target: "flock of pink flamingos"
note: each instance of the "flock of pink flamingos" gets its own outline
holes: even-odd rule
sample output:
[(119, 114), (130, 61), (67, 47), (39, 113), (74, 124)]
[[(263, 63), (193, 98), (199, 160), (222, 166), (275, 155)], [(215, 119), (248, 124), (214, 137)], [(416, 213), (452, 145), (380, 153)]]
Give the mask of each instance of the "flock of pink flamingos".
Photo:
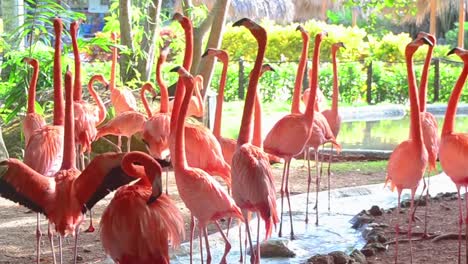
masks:
[[(62, 92), (61, 44), (62, 22), (59, 18), (54, 19), (55, 41), (54, 66), (54, 112), (53, 124), (47, 125), (44, 118), (34, 112), (35, 91), (39, 69), (38, 61), (31, 58), (24, 59), (34, 68), (30, 86), (27, 114), (23, 122), (26, 145), (24, 161), (11, 158), (0, 163), (7, 170), (0, 178), (0, 195), (29, 208), (37, 213), (37, 263), (40, 263), (40, 241), (42, 233), (39, 227), (39, 214), (44, 214), (49, 221), (48, 235), (55, 264), (54, 232), (59, 233), (60, 262), (62, 262), (62, 236), (75, 235), (75, 263), (79, 227), (84, 219), (84, 214), (108, 193), (117, 189), (100, 222), (101, 241), (106, 253), (117, 263), (170, 263), (168, 247), (179, 245), (184, 231), (183, 217), (167, 194), (163, 192), (161, 163), (170, 155), (179, 195), (191, 213), (190, 238), (190, 259), (192, 263), (192, 243), (196, 223), (199, 229), (201, 258), (203, 263), (202, 237), (206, 242), (207, 263), (212, 262), (206, 225), (214, 222), (225, 242), (225, 250), (220, 263), (225, 263), (231, 246), (218, 221), (225, 217), (230, 225), (233, 217), (245, 225), (250, 248), (254, 248), (250, 232), (249, 221), (251, 213), (257, 213), (258, 227), (261, 219), (265, 222), (265, 240), (271, 236), (273, 226), (279, 225), (279, 236), (282, 236), (283, 199), (285, 194), (288, 205), (290, 221), (290, 238), (294, 239), (294, 234), (288, 183), (291, 159), (311, 147), (318, 163), (318, 147), (329, 142), (339, 151), (341, 147), (336, 140), (341, 121), (338, 111), (338, 81), (336, 71), (336, 54), (343, 43), (333, 44), (332, 51), (334, 77), (332, 109), (321, 112), (315, 100), (306, 100), (317, 96), (320, 44), (327, 34), (323, 32), (316, 34), (310, 77), (311, 85), (303, 97), (306, 106), (304, 111), (300, 110), (301, 84), (307, 62), (309, 35), (301, 26), (296, 27), (301, 33), (303, 43), (293, 96), (291, 112), (277, 122), (263, 140), (261, 134), (261, 107), (256, 87), (262, 72), (271, 69), (268, 64), (262, 65), (267, 42), (267, 33), (261, 26), (246, 18), (236, 21), (233, 26), (246, 26), (258, 43), (258, 53), (250, 76), (238, 140), (221, 137), (221, 111), (229, 55), (223, 50), (208, 49), (203, 56), (216, 56), (223, 64), (213, 133), (201, 125), (184, 121), (187, 116), (202, 116), (204, 103), (200, 91), (204, 80), (189, 73), (192, 62), (193, 32), (191, 21), (177, 12), (173, 17), (184, 28), (186, 47), (182, 66), (170, 70), (179, 74), (174, 101), (169, 102), (167, 89), (161, 77), (161, 67), (169, 52), (167, 40), (161, 50), (156, 69), (161, 98), (159, 111), (152, 111), (144, 96), (147, 91), (156, 96), (155, 88), (148, 82), (141, 87), (141, 96), (147, 115), (138, 112), (136, 100), (130, 90), (116, 88), (115, 79), (117, 49), (113, 47), (113, 54), (110, 83), (100, 74), (89, 79), (88, 89), (98, 106), (83, 101), (80, 71), (80, 59), (76, 38), (79, 25), (76, 21), (70, 25), (75, 61), (74, 82), (71, 72), (67, 69), (64, 80), (65, 101)], [(456, 47), (448, 54), (456, 54), (463, 60), (464, 66), (449, 101), (441, 138), (437, 137), (437, 123), (434, 117), (426, 111), (427, 76), (435, 40), (431, 34), (421, 33), (406, 48), (411, 120), (410, 136), (393, 151), (388, 164), (387, 182), (398, 190), (398, 202), (402, 189), (410, 189), (413, 199), (417, 187), (427, 168), (433, 171), (438, 157), (444, 170), (457, 186), (460, 198), (460, 187), (468, 185), (468, 135), (453, 132), (457, 106), (468, 72), (468, 51)], [(118, 136), (117, 152), (101, 154), (90, 160), (91, 142), (110, 134)], [(117, 114), (114, 119), (101, 126), (106, 116), (105, 105), (92, 87), (97, 80), (110, 88), (110, 98)], [(418, 96), (412, 58), (413, 54), (425, 43), (429, 46), (423, 71)], [(276, 207), (276, 192), (270, 162), (284, 161), (281, 189), (281, 211), (279, 216)], [(130, 140), (127, 140), (127, 153), (121, 153), (121, 136), (129, 137), (140, 131), (149, 153), (130, 151)], [(258, 230), (256, 249), (251, 251), (250, 263), (260, 263), (259, 236)], [(311, 177), (309, 167), (307, 201), (308, 205)], [(172, 37), (171, 31), (162, 31), (161, 36)], [(222, 177), (224, 187), (212, 175)], [(95, 231), (91, 220), (88, 232)], [(460, 234), (463, 213), (460, 208)], [(315, 184), (319, 185), (318, 166)], [(318, 224), (318, 208), (316, 204), (316, 224)], [(86, 166), (84, 156), (85, 152), (89, 158)], [(409, 217), (409, 237), (412, 217)], [(308, 222), (308, 206), (305, 221)]]

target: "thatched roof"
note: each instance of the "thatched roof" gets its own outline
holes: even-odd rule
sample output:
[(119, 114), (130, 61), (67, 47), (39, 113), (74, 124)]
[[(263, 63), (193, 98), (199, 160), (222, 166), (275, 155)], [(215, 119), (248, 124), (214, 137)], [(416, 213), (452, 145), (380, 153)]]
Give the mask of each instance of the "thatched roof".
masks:
[[(230, 7), (228, 14), (228, 20), (233, 21), (244, 17), (248, 17), (255, 20), (259, 20), (266, 18), (282, 24), (313, 19), (323, 19), (323, 0), (231, 0)], [(204, 3), (210, 11), (217, 0), (192, 0), (192, 3), (197, 6)], [(338, 8), (338, 0), (327, 0), (326, 3), (325, 10), (328, 9), (328, 10)], [(181, 0), (175, 0), (175, 10), (181, 12)]]

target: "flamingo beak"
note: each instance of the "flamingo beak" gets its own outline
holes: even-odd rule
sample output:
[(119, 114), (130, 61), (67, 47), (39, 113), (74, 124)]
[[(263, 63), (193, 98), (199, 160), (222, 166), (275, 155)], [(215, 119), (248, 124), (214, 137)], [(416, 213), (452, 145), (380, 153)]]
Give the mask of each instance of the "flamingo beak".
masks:
[(162, 179), (160, 173), (158, 176), (157, 174), (152, 184), (152, 193), (148, 199), (147, 201), (147, 205), (149, 205), (155, 202), (162, 194)]
[(241, 26), (245, 23), (244, 22), (248, 21), (248, 18), (243, 18), (235, 22), (232, 26), (235, 27)]
[(178, 66), (174, 67), (174, 68), (169, 71), (171, 72), (178, 72), (181, 67), (182, 66)]
[(452, 49), (447, 53), (447, 56), (454, 54), (458, 51), (460, 51), (460, 48), (456, 47)]
[(425, 44), (427, 44), (432, 47), (434, 45), (432, 41), (431, 41), (427, 38), (425, 37), (420, 38), (423, 40)]
[(211, 49), (207, 49), (203, 54), (201, 57), (203, 58), (209, 55), (209, 50)]

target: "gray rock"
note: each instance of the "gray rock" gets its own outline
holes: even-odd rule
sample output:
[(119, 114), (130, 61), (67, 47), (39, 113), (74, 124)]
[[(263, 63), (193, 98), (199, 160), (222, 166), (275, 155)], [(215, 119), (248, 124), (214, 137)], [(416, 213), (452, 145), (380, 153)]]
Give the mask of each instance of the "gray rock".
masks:
[(369, 209), (369, 214), (372, 216), (379, 216), (383, 215), (383, 211), (382, 210), (379, 206), (375, 205), (373, 206)]
[(280, 257), (288, 257), (288, 258), (297, 256), (296, 255), (296, 254), (293, 250), (288, 247), (289, 240), (284, 238), (273, 238), (263, 242), (260, 244), (261, 257), (269, 258)]
[(307, 263), (310, 264), (334, 264), (334, 260), (332, 256), (328, 255), (323, 255), (320, 254), (313, 256), (307, 260)]
[(369, 243), (364, 247), (369, 248), (373, 248), (378, 251), (386, 251), (387, 249), (387, 247), (381, 243), (377, 242), (372, 242), (374, 243)]
[(333, 260), (335, 264), (347, 264), (351, 262), (352, 261), (351, 257), (350, 257), (345, 253), (341, 251), (334, 251), (327, 254), (333, 257)]
[(359, 250), (355, 249), (350, 255), (350, 256), (354, 261), (355, 263), (360, 264), (367, 264), (366, 256)]

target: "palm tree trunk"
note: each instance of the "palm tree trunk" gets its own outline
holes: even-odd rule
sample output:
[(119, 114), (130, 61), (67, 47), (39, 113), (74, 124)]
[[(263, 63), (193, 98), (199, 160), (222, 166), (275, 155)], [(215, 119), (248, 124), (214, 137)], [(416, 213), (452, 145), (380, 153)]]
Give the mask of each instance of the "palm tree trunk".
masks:
[[(120, 14), (119, 18), (120, 26), (120, 34), (121, 44), (125, 46), (130, 50), (134, 50), (131, 33), (132, 32), (131, 21), (131, 0), (119, 0), (119, 10)], [(121, 54), (120, 61), (120, 74), (123, 82), (125, 83), (130, 80), (135, 79), (136, 75), (134, 70), (130, 70), (134, 67), (131, 67), (132, 58), (130, 54)]]
[(437, 7), (437, 0), (431, 0), (430, 7), (431, 7), (430, 16), (430, 34), (433, 34), (434, 36), (438, 36), (436, 34), (436, 27), (437, 19), (436, 15)]
[(465, 13), (465, 0), (460, 0), (459, 13), (459, 24), (458, 43), (458, 47), (463, 48), (464, 46), (464, 31)]
[[(228, 8), (230, 4), (230, 0), (217, 0), (210, 13), (213, 15), (213, 21), (211, 30), (207, 45), (207, 48), (214, 48), (218, 49), (221, 45), (222, 39), (222, 34), (227, 14)], [(213, 71), (214, 62), (214, 58), (211, 56), (207, 56), (209, 57), (202, 58), (199, 64), (197, 72), (203, 76), (204, 82), (202, 94), (205, 99), (206, 96), (206, 92), (210, 84)]]
[(152, 0), (150, 4), (147, 9), (148, 18), (144, 24), (144, 32), (141, 47), (144, 54), (148, 54), (144, 57), (139, 55), (138, 60), (137, 69), (141, 74), (141, 81), (149, 81), (153, 66), (154, 62), (157, 31), (158, 26), (160, 23), (159, 17), (161, 8), (162, 0)]

